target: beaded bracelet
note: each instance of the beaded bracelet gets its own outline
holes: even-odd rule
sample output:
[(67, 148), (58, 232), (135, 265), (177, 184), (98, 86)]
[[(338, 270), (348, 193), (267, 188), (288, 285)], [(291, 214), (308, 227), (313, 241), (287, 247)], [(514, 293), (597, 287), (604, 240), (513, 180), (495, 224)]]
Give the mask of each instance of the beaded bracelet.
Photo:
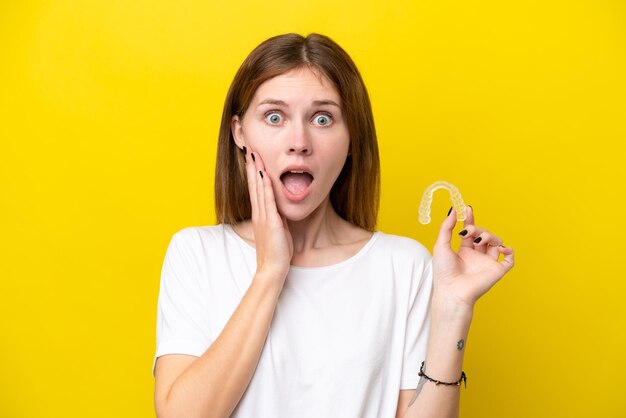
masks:
[(467, 378), (464, 371), (462, 371), (461, 377), (458, 381), (454, 382), (445, 382), (437, 380), (434, 379), (426, 375), (424, 371), (424, 366), (425, 362), (423, 361), (421, 364), (420, 370), (418, 374), (421, 377), (423, 377), (430, 381), (435, 383), (437, 385), (441, 384), (446, 385), (453, 385), (460, 386), (461, 382), (463, 381), (465, 385), (465, 389), (467, 386)]

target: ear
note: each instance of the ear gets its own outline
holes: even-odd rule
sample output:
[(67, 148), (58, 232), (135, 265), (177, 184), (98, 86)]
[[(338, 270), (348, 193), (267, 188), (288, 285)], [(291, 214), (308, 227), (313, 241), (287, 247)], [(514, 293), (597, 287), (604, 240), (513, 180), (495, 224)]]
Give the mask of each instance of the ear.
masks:
[(240, 116), (234, 115), (231, 120), (231, 132), (235, 142), (237, 146), (241, 149), (244, 147), (245, 143), (243, 135), (242, 122), (239, 117)]

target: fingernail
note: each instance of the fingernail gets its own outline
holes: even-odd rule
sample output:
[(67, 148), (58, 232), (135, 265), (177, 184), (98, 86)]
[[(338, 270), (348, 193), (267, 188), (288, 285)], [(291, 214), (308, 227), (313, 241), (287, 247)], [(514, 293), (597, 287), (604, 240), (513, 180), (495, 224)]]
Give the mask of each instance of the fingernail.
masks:
[(473, 207), (471, 205), (467, 205), (468, 207), (472, 209), (473, 212)]
[(454, 207), (451, 207), (448, 212), (447, 215), (448, 216), (449, 216), (453, 208)]
[(507, 248), (503, 245), (499, 245), (503, 248)]
[(245, 156), (247, 153), (247, 147), (245, 146), (243, 146), (243, 151)]
[(483, 238), (480, 237), (476, 238), (473, 242), (475, 243), (479, 243), (483, 240), (481, 239)]
[(259, 173), (262, 179), (264, 177), (262, 171), (259, 171)]
[(468, 231), (465, 229), (461, 231), (460, 230), (459, 235), (463, 237), (467, 235)]
[(254, 154), (255, 153), (251, 153), (252, 160), (255, 161), (256, 161)]

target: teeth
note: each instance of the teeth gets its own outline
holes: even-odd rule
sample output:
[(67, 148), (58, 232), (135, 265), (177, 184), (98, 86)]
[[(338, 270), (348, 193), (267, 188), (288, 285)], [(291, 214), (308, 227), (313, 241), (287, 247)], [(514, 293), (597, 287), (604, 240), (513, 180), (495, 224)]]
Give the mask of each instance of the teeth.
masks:
[(292, 170), (289, 172), (297, 174), (301, 174), (305, 172), (304, 171)]

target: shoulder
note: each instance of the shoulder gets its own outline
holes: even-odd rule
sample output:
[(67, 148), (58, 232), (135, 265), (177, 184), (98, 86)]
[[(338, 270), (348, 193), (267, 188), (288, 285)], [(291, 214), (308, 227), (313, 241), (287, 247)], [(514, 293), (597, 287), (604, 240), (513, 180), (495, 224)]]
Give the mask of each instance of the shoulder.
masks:
[(225, 224), (216, 224), (218, 225), (195, 226), (191, 226), (185, 227), (179, 230), (174, 233), (175, 236), (184, 237), (192, 237), (196, 236), (209, 235), (222, 234), (225, 228)]
[(228, 241), (228, 235), (227, 226), (220, 224), (219, 225), (201, 226), (191, 226), (183, 228), (177, 231), (172, 235), (169, 246), (179, 252), (184, 253), (191, 257), (201, 254), (207, 254), (206, 250), (210, 248), (214, 250), (224, 246), (224, 243)]
[(383, 233), (381, 231), (379, 239), (384, 245), (388, 246), (394, 275), (399, 278), (404, 278), (404, 282), (408, 287), (407, 295), (413, 300), (418, 292), (422, 289), (426, 292), (430, 291), (428, 283), (432, 283), (432, 256), (428, 249), (421, 243), (409, 237)]
[(402, 259), (420, 260), (427, 261), (432, 258), (431, 254), (427, 248), (423, 244), (418, 241), (408, 237), (386, 233), (378, 230), (378, 240), (379, 245), (389, 249), (395, 258)]
[(209, 240), (223, 240), (226, 233), (226, 227), (222, 224), (217, 225), (203, 226), (191, 226), (183, 228), (175, 232), (172, 237), (172, 240), (181, 245), (195, 245), (200, 244), (204, 241)]
[(222, 268), (232, 254), (239, 254), (243, 245), (240, 241), (234, 237), (234, 233), (226, 226), (221, 224), (209, 226), (192, 226), (183, 228), (173, 233), (166, 251), (164, 267), (167, 271), (185, 272), (177, 280), (191, 280), (190, 277), (206, 277), (208, 272)]

